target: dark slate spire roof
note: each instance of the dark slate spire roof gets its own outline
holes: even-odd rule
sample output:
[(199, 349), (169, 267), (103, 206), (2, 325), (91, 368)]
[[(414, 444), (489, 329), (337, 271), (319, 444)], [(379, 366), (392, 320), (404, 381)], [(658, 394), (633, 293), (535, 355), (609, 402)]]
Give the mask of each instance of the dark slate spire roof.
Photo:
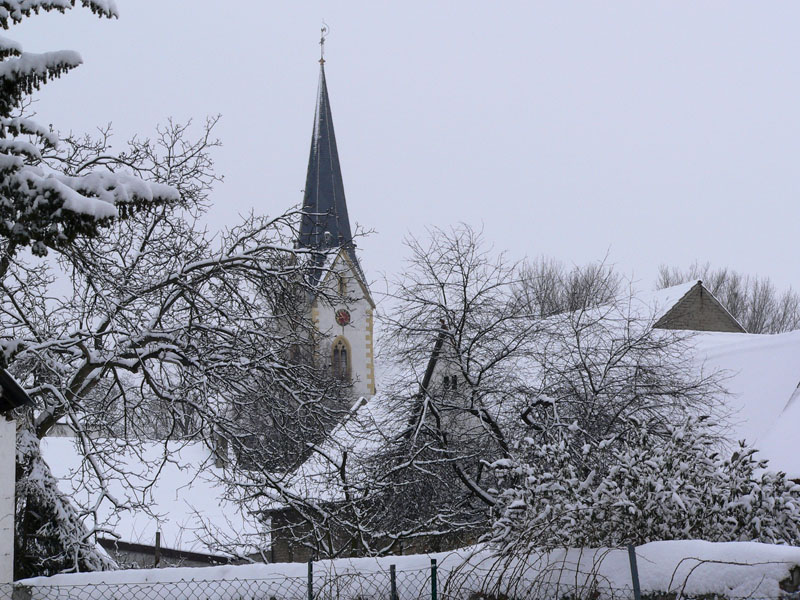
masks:
[(363, 280), (363, 275), (356, 257), (350, 226), (338, 153), (324, 69), (324, 61), (320, 61), (321, 65), (318, 94), (304, 196), (303, 209), (298, 239), (298, 247), (319, 250), (323, 252), (340, 247), (344, 247)]

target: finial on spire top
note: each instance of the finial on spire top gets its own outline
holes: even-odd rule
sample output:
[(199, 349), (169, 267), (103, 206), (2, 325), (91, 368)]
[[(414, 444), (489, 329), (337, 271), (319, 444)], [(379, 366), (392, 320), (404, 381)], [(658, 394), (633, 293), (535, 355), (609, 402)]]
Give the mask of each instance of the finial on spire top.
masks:
[(319, 61), (322, 66), (325, 62), (324, 55), (324, 46), (329, 29), (328, 25), (323, 20), (323, 24), (321, 28), (321, 36), (319, 44), (320, 44), (320, 59)]

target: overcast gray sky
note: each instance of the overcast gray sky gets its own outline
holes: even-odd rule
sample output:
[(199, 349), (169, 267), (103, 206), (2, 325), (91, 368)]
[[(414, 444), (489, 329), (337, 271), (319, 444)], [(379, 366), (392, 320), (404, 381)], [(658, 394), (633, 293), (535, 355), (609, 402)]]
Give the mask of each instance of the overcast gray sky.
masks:
[(424, 227), (463, 221), (484, 228), (486, 239), (516, 258), (544, 254), (577, 264), (605, 257), (649, 288), (660, 263), (685, 266), (697, 259), (771, 277), (779, 286), (800, 285), (798, 262), (800, 122), (800, 2), (782, 2), (401, 2), (117, 0), (122, 17), (117, 21), (99, 20), (83, 10), (31, 18), (7, 34), (32, 51), (75, 49), (86, 64), (39, 92), (39, 119), (62, 130), (84, 131), (111, 121), (122, 139), (133, 133), (149, 134), (160, 121), (222, 113), (217, 164), (227, 180), (214, 191), (213, 223), (234, 223), (238, 214), (252, 209), (274, 215), (301, 201), (317, 86), (319, 29), (323, 18), (330, 26), (326, 70), (351, 220), (376, 233), (359, 243), (361, 260), (371, 280), (402, 269), (402, 237), (410, 232), (424, 237)]

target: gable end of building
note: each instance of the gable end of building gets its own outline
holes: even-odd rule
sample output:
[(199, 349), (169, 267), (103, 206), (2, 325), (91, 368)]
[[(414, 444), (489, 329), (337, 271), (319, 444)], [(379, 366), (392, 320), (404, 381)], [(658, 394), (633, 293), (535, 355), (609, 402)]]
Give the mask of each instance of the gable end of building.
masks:
[(699, 280), (691, 289), (654, 324), (654, 328), (664, 329), (725, 332), (748, 333), (745, 329)]

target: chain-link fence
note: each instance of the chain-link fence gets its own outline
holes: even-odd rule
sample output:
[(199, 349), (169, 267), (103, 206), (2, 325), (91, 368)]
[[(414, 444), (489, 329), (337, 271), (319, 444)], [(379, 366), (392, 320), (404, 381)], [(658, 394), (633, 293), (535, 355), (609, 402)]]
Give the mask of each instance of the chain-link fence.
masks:
[(0, 586), (0, 600), (196, 600), (439, 600), (442, 596), (437, 586), (438, 580), (436, 564), (433, 560), (430, 568), (407, 570), (395, 569), (394, 564), (386, 571), (360, 572), (325, 572), (320, 569), (315, 572), (313, 563), (309, 563), (307, 577), (274, 576), (269, 578), (162, 581), (130, 583), (83, 583), (71, 585), (12, 585)]
[(339, 573), (314, 573), (313, 565), (309, 563), (309, 575), (305, 577), (276, 577), (255, 579), (235, 579), (156, 581), (149, 583), (83, 583), (71, 585), (12, 585), (0, 586), (0, 600), (196, 600), (394, 600), (431, 599), (431, 569), (402, 571), (392, 568), (387, 571), (364, 573), (351, 572)]
[(398, 569), (392, 564), (386, 570), (334, 572), (309, 563), (307, 577), (277, 576), (254, 579), (240, 578), (168, 581), (169, 574), (163, 573), (159, 581), (128, 583), (80, 583), (69, 585), (52, 585), (45, 583), (34, 585), (9, 584), (0, 586), (0, 600), (306, 600), (800, 600), (800, 572), (791, 578), (798, 584), (766, 594), (761, 586), (763, 578), (754, 577), (750, 592), (687, 594), (680, 585), (669, 592), (639, 591), (635, 559), (631, 563), (631, 587), (621, 587), (594, 575), (585, 573), (579, 578), (574, 571), (569, 578), (542, 576), (531, 577), (508, 568), (458, 568), (441, 571), (435, 559), (427, 569)]

